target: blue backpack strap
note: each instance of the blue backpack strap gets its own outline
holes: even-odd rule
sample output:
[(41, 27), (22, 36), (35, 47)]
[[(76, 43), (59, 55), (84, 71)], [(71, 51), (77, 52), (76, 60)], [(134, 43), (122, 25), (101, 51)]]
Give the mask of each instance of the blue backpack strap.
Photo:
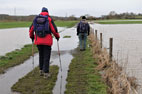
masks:
[(36, 30), (37, 24), (36, 19), (38, 18), (38, 14), (34, 19), (33, 21), (34, 31)]

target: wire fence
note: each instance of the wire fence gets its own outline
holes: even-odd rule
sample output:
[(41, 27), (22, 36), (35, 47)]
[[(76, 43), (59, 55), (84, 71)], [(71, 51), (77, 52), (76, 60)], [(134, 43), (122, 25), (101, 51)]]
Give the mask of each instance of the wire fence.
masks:
[[(142, 25), (102, 25), (96, 24), (92, 26), (94, 27), (94, 29), (98, 31), (97, 35), (99, 39), (100, 37), (100, 33), (102, 33), (102, 43), (103, 47), (108, 48), (108, 52), (109, 50), (109, 38), (113, 38), (113, 59), (122, 67), (124, 72), (130, 76), (133, 76), (137, 78), (137, 82), (142, 86), (142, 53), (142, 34), (141, 29), (142, 31)], [(139, 94), (141, 94), (142, 93), (142, 89), (140, 86), (138, 90)]]

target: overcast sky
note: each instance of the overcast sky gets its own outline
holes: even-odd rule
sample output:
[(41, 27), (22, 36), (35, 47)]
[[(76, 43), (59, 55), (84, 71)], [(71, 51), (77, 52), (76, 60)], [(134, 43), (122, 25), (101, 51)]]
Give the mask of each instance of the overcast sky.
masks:
[(142, 0), (0, 0), (0, 14), (21, 15), (26, 15), (39, 14), (40, 11), (43, 6), (48, 8), (50, 15), (61, 16), (68, 16), (72, 15), (79, 16), (86, 14), (88, 14), (94, 16), (99, 16), (108, 14), (111, 11), (116, 11), (116, 13), (131, 12), (138, 13), (142, 13)]

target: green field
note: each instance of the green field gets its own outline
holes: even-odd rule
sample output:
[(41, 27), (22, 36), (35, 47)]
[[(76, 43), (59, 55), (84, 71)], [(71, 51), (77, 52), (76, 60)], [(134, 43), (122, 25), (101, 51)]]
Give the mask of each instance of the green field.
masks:
[[(9, 22), (5, 21), (7, 22), (0, 22), (0, 29), (8, 28), (12, 28), (23, 27), (29, 27), (30, 26), (32, 22), (23, 22), (25, 21), (17, 22)], [(78, 21), (55, 21), (55, 24), (59, 27), (70, 27), (74, 26), (77, 22)]]
[(98, 20), (94, 21), (95, 23), (104, 24), (142, 24), (142, 19), (140, 20), (135, 20), (133, 19), (129, 20), (131, 19), (124, 20), (126, 19), (123, 19), (119, 20)]
[(12, 86), (12, 90), (16, 92), (20, 92), (22, 94), (52, 94), (52, 90), (55, 84), (57, 79), (57, 75), (58, 73), (59, 67), (54, 65), (55, 66), (51, 66), (50, 69), (51, 77), (47, 79), (43, 78), (43, 76), (40, 76), (39, 72), (39, 68), (35, 68), (34, 70), (29, 73), (24, 77), (20, 79), (19, 80), (16, 84)]
[(60, 27), (69, 27), (67, 28), (72, 27), (79, 21), (55, 21), (55, 24)]
[(12, 28), (23, 27), (29, 27), (31, 24), (31, 22), (0, 22), (0, 29), (8, 28)]
[(69, 67), (69, 70), (67, 80), (66, 90), (65, 94), (107, 94), (107, 87), (101, 79), (102, 79), (100, 75), (96, 69), (95, 71), (95, 66), (96, 68), (97, 64), (92, 55), (91, 49), (89, 48), (87, 48), (87, 50), (82, 52), (81, 50), (80, 52), (78, 48), (77, 51), (74, 55), (74, 58), (71, 63)]

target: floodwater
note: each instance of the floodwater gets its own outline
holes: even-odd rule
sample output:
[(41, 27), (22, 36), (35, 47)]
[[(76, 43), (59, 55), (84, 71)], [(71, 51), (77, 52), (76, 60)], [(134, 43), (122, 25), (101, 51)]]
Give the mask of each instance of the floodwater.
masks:
[[(62, 29), (63, 31), (60, 35), (61, 37), (59, 42), (60, 50), (61, 54), (62, 72), (59, 70), (58, 78), (56, 82), (56, 84), (53, 90), (53, 94), (59, 94), (60, 91), (62, 93), (60, 94), (64, 94), (66, 82), (67, 74), (69, 65), (73, 57), (71, 54), (73, 49), (74, 50), (77, 47), (78, 43), (78, 39), (76, 35), (75, 28), (72, 28), (68, 29)], [(32, 60), (32, 56), (31, 58), (25, 61), (24, 63), (17, 66), (11, 68), (7, 70), (5, 74), (0, 75), (0, 94), (16, 94), (11, 91), (11, 86), (17, 82), (18, 80), (24, 76), (33, 69)], [(53, 45), (52, 49), (52, 53), (51, 58), (52, 64), (50, 65), (58, 65), (60, 68), (60, 64), (59, 60), (58, 55), (57, 41), (55, 39)], [(34, 59), (34, 67), (38, 66), (38, 58), (39, 58), (38, 54), (35, 54)], [(67, 35), (67, 36), (71, 36), (71, 38), (62, 38)], [(15, 48), (17, 49), (17, 45), (16, 48), (14, 45), (14, 49)], [(61, 76), (62, 74), (62, 78), (61, 80)], [(21, 45), (23, 45), (22, 43)], [(20, 31), (20, 28), (19, 29)]]
[[(25, 44), (31, 44), (31, 39), (29, 38), (29, 34), (28, 32), (29, 28), (13, 28), (11, 29), (0, 29), (0, 41), (1, 39), (0, 44), (0, 56), (3, 55), (4, 55), (9, 52), (13, 51), (13, 50), (22, 48)], [(66, 28), (60, 27), (58, 27), (58, 30), (61, 31), (65, 29)]]
[[(125, 73), (126, 72), (129, 76), (133, 76), (137, 78), (138, 80), (138, 84), (142, 85), (142, 24), (127, 24), (109, 25), (105, 25), (95, 24), (93, 25), (94, 29), (98, 30), (98, 39), (101, 32), (103, 35), (103, 45), (105, 48), (109, 48), (109, 38), (113, 38), (113, 57), (119, 65), (123, 67)], [(142, 90), (140, 87), (138, 90), (139, 94), (142, 94)]]
[[(24, 63), (19, 65), (20, 66), (16, 66), (7, 70), (5, 74), (0, 75), (0, 94), (13, 94), (11, 91), (11, 85), (12, 87), (14, 83), (15, 84), (18, 80), (19, 79), (21, 78), (33, 69), (32, 60), (32, 56), (30, 59), (25, 61)], [(36, 53), (35, 58), (34, 66), (35, 68), (38, 64), (38, 58), (37, 60), (38, 56)]]
[[(69, 67), (69, 63), (70, 64), (72, 59), (73, 59), (72, 53), (75, 48), (77, 48), (78, 42), (78, 36), (77, 38), (75, 28), (70, 28), (72, 29), (67, 29), (63, 32), (61, 33), (61, 37), (59, 45), (60, 45), (60, 50), (64, 52), (65, 54), (61, 56), (62, 72), (59, 70), (58, 78), (56, 82), (56, 84), (53, 90), (53, 94), (64, 94), (66, 84), (66, 80)], [(60, 66), (59, 58), (57, 59), (51, 64), (56, 65)], [(55, 44), (53, 45), (53, 48), (56, 52), (57, 50), (57, 43), (55, 46)], [(71, 36), (71, 38), (62, 38), (65, 36)], [(55, 42), (53, 43), (56, 43), (55, 40), (53, 41)], [(61, 77), (62, 75), (62, 79)]]

